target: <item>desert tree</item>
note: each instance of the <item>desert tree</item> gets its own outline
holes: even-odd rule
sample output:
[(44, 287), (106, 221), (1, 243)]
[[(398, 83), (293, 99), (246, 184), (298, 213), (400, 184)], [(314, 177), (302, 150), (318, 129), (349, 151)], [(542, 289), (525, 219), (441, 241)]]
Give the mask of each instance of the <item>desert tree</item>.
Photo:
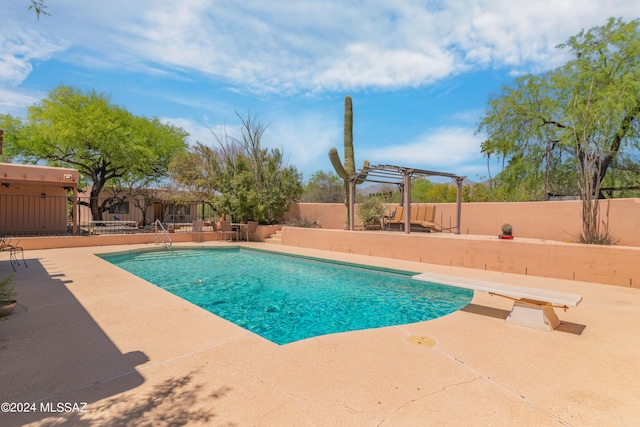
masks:
[(163, 122), (158, 119), (135, 116), (123, 108), (111, 103), (108, 96), (91, 91), (84, 93), (77, 89), (67, 86), (59, 86), (51, 91), (47, 98), (29, 108), (27, 121), (19, 136), (14, 142), (13, 152), (17, 153), (20, 160), (33, 163), (43, 161), (50, 165), (74, 168), (81, 173), (90, 189), (88, 205), (94, 220), (101, 220), (103, 212), (109, 209), (110, 202), (98, 199), (106, 185), (114, 185), (119, 181), (133, 182), (141, 180), (158, 180), (167, 176), (168, 166), (172, 159), (186, 148), (187, 132), (180, 128)]
[[(571, 58), (565, 65), (539, 75), (526, 75), (516, 80), (514, 87), (504, 87), (501, 94), (490, 99), (485, 116), (481, 119), (478, 130), (486, 132), (487, 139), (481, 150), (507, 159), (507, 165), (495, 180), (513, 189), (523, 188), (529, 199), (540, 199), (548, 190), (545, 180), (550, 176), (545, 171), (552, 153), (552, 175), (565, 185), (570, 174), (579, 189), (581, 198), (585, 206), (601, 196), (600, 187), (610, 169), (626, 157), (640, 150), (640, 43), (639, 20), (627, 22), (611, 18), (605, 25), (581, 32), (557, 47), (570, 50)], [(583, 220), (592, 222), (587, 231), (594, 229), (600, 217), (589, 214)]]

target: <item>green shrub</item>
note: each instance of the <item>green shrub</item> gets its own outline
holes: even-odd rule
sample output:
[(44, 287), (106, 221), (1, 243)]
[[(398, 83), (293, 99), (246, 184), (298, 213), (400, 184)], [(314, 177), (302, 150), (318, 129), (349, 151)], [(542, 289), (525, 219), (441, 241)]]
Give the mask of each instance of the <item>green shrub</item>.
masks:
[(380, 221), (384, 214), (385, 208), (383, 204), (379, 198), (375, 197), (369, 197), (359, 204), (357, 214), (357, 216), (364, 226), (379, 225)]
[(13, 281), (14, 275), (12, 272), (10, 275), (6, 276), (0, 280), (0, 301), (12, 300), (15, 295), (16, 295), (14, 286), (10, 283)]

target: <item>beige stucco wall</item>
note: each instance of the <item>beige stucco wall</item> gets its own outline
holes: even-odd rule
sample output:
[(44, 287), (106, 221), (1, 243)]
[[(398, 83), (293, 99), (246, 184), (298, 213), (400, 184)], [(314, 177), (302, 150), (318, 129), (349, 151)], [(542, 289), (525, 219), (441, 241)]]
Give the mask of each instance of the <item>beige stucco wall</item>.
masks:
[(30, 234), (46, 232), (51, 233), (64, 233), (67, 229), (67, 211), (68, 207), (67, 198), (68, 189), (75, 189), (78, 183), (79, 175), (78, 171), (73, 169), (41, 166), (0, 163), (0, 234), (8, 233), (17, 234), (23, 233)]
[(25, 165), (6, 163), (0, 163), (0, 183), (6, 183), (20, 185), (20, 184), (31, 185), (43, 184), (55, 186), (62, 186), (73, 187), (77, 185), (79, 178), (79, 172), (74, 169), (32, 165)]
[[(163, 236), (158, 237), (153, 233), (148, 233), (126, 234), (110, 234), (87, 236), (62, 236), (28, 237), (13, 238), (10, 243), (18, 245), (26, 251), (38, 249), (50, 249), (72, 247), (107, 246), (112, 245), (141, 244), (149, 244), (162, 243), (157, 239), (161, 239), (168, 243), (168, 240)], [(229, 235), (216, 232), (209, 232), (195, 233), (188, 231), (181, 232), (169, 233), (172, 242), (199, 242), (225, 240), (229, 239)], [(249, 234), (250, 241), (263, 241), (282, 227), (278, 225), (259, 225), (255, 233)]]
[(290, 209), (285, 215), (285, 221), (294, 218), (305, 218), (311, 221), (318, 221), (321, 227), (327, 229), (343, 229), (346, 218), (346, 208), (344, 203), (295, 203), (290, 205)]
[[(77, 247), (104, 246), (135, 244), (161, 244), (162, 240), (169, 243), (165, 236), (161, 240), (157, 240), (156, 236), (152, 233), (140, 233), (138, 234), (123, 234), (84, 236), (57, 236), (35, 237), (24, 237), (12, 239), (10, 243), (18, 245), (24, 249), (27, 259), (29, 250), (44, 249), (51, 249)], [(192, 242), (213, 241), (226, 239), (230, 236), (224, 236), (220, 233), (170, 233), (171, 241), (175, 243), (180, 242)]]
[[(562, 241), (573, 241), (574, 236), (581, 230), (581, 201), (555, 201), (551, 202), (471, 203), (462, 203), (461, 234), (496, 236), (501, 233), (501, 225), (506, 222), (512, 224), (515, 237), (520, 237)], [(610, 232), (620, 239), (619, 245), (640, 247), (640, 198), (614, 199), (600, 201), (603, 218), (608, 218)], [(344, 229), (345, 210), (344, 204), (322, 204), (301, 203), (292, 205), (289, 215), (305, 217), (311, 220), (318, 220), (324, 229)], [(443, 228), (455, 227), (456, 205), (452, 204), (436, 204), (436, 222)], [(389, 205), (392, 210), (397, 205)]]
[[(496, 237), (445, 233), (413, 233), (408, 235), (400, 232), (380, 231), (357, 231), (287, 227), (282, 228), (282, 244), (293, 246), (436, 264), (493, 271), (581, 281), (636, 288), (640, 287), (640, 247), (586, 245), (521, 238), (509, 241), (496, 239)], [(24, 250), (131, 244), (155, 243), (155, 237), (151, 232), (142, 234), (52, 237), (31, 237), (21, 238), (18, 243)], [(185, 233), (171, 233), (172, 242), (197, 242), (219, 240), (230, 238), (220, 233)], [(256, 234), (251, 236), (251, 240), (260, 241), (277, 230), (280, 226), (260, 226)]]
[(640, 247), (586, 245), (519, 238), (512, 240), (500, 240), (496, 237), (484, 236), (460, 235), (445, 233), (405, 233), (385, 231), (354, 231), (282, 227), (282, 244), (294, 246), (414, 261), (443, 265), (582, 281), (629, 287), (640, 287)]
[[(564, 241), (573, 241), (575, 235), (581, 231), (582, 227), (581, 217), (582, 207), (581, 201), (525, 202), (511, 203), (463, 203), (462, 208), (461, 233), (466, 234), (498, 235), (502, 224), (508, 221), (513, 227), (515, 236), (522, 237)], [(614, 236), (620, 238), (619, 244), (629, 246), (640, 246), (640, 199), (611, 199), (599, 201), (603, 221), (608, 219), (609, 229)], [(446, 227), (455, 224), (455, 204), (437, 204), (436, 221)]]

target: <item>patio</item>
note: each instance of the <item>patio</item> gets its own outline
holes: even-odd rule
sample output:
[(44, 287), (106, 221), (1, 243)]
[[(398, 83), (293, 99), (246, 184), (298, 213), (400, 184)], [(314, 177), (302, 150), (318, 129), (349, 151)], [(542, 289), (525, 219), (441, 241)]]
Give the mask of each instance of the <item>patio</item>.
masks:
[[(634, 425), (640, 417), (640, 384), (633, 379), (640, 368), (640, 342), (637, 338), (640, 298), (639, 289), (441, 266), (415, 262), (258, 243), (240, 243), (249, 246), (419, 272), (428, 271), (500, 281), (581, 294), (585, 299), (579, 307), (559, 314), (562, 329), (549, 333), (505, 324), (504, 319), (512, 301), (477, 292), (468, 308), (443, 318), (407, 325), (324, 336), (279, 347), (102, 261), (92, 254), (153, 246), (146, 245), (37, 250), (27, 252), (28, 269), (19, 269), (16, 282), (19, 304), (14, 313), (0, 322), (1, 402), (35, 402), (36, 412), (1, 414), (2, 425), (175, 425), (348, 426), (467, 425)], [(84, 412), (54, 412), (58, 403), (78, 404)], [(416, 344), (410, 337), (427, 337), (436, 341), (434, 346)], [(0, 254), (0, 270), (9, 273), (8, 254)], [(229, 243), (211, 242), (204, 245), (225, 245)]]

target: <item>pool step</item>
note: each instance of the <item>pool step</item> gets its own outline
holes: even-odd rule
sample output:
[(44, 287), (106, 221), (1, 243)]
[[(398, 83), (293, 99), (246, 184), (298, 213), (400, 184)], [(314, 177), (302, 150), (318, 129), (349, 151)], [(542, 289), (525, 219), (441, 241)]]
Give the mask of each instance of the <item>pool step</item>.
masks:
[(166, 258), (173, 258), (177, 257), (184, 258), (196, 257), (202, 255), (196, 251), (190, 252), (192, 251), (182, 251), (178, 253), (171, 251), (155, 251), (153, 252), (137, 255), (136, 256), (136, 260), (154, 260)]
[(264, 242), (274, 244), (281, 244), (281, 240), (282, 234), (281, 230), (277, 230), (276, 232), (270, 235), (270, 237), (264, 239)]

